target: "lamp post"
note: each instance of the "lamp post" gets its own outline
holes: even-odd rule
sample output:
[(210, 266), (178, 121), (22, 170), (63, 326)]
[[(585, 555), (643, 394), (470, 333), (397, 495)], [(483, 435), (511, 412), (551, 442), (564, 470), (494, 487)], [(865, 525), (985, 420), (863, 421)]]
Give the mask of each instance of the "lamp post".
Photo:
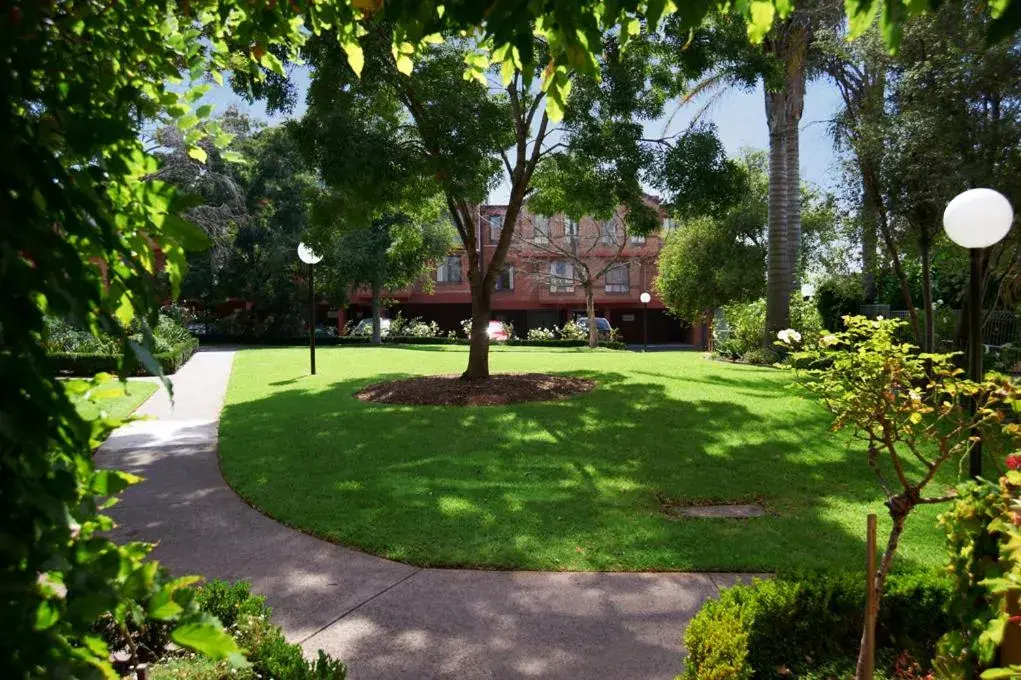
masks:
[(323, 259), (321, 255), (317, 254), (308, 246), (302, 242), (297, 247), (298, 258), (304, 263), (308, 264), (309, 298), (309, 337), (310, 359), (310, 374), (315, 376), (315, 328), (316, 322), (315, 315), (314, 280), (314, 265), (318, 263)]
[[(983, 347), (981, 339), (982, 287), (981, 262), (984, 248), (990, 247), (1004, 238), (1010, 230), (1013, 219), (1013, 211), (1009, 201), (1001, 194), (989, 188), (979, 188), (966, 191), (956, 196), (946, 207), (943, 218), (945, 232), (953, 242), (970, 250), (970, 274), (968, 298), (968, 375), (971, 380), (980, 381), (983, 377)], [(969, 473), (974, 478), (980, 477), (982, 469), (981, 442), (974, 429), (972, 433), (973, 441), (969, 454)]]
[(651, 295), (647, 292), (642, 292), (640, 296), (640, 300), (643, 305), (643, 352), (647, 352), (648, 346), (648, 304), (651, 300)]

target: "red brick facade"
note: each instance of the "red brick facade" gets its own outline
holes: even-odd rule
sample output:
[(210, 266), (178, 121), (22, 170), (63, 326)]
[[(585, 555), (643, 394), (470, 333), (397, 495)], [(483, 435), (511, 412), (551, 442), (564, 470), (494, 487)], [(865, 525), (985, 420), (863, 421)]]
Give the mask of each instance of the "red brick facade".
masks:
[[(638, 296), (647, 290), (653, 296), (648, 308), (649, 342), (703, 345), (703, 327), (692, 326), (668, 314), (652, 288), (656, 273), (656, 258), (663, 244), (661, 233), (650, 234), (647, 238), (630, 238), (623, 233), (620, 220), (615, 220), (612, 226), (587, 218), (569, 227), (563, 215), (539, 219), (523, 207), (506, 261), (507, 270), (493, 295), (492, 318), (513, 323), (516, 334), (523, 337), (531, 328), (559, 325), (585, 313), (585, 296), (581, 285), (568, 286), (565, 279), (550, 276), (550, 272), (563, 272), (563, 265), (547, 265), (548, 262), (569, 260), (555, 251), (568, 245), (581, 244), (585, 261), (593, 271), (601, 270), (614, 257), (618, 257), (618, 269), (594, 282), (596, 315), (606, 317), (628, 343), (642, 343), (644, 311)], [(387, 297), (397, 302), (388, 312), (438, 322), (442, 330), (459, 330), (461, 321), (470, 317), (471, 299), (467, 276), (467, 259), (460, 249), (445, 263), (433, 274), (432, 292), (420, 285), (410, 289), (388, 292)], [(507, 206), (484, 205), (479, 208), (484, 263), (488, 263), (499, 237), (499, 221)], [(370, 314), (368, 294), (357, 294), (348, 309), (336, 311), (338, 327), (348, 319), (357, 320)], [(604, 230), (613, 231), (621, 228), (614, 243)], [(536, 222), (547, 227), (536, 232)]]

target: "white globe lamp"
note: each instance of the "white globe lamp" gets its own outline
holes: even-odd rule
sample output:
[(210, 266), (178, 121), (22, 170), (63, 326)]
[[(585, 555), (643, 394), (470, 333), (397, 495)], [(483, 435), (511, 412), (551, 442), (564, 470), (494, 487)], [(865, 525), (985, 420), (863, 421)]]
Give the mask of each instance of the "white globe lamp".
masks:
[[(977, 188), (965, 191), (954, 198), (946, 206), (943, 217), (944, 230), (949, 238), (959, 246), (969, 249), (970, 257), (970, 278), (967, 302), (968, 350), (969, 377), (976, 382), (983, 379), (983, 348), (981, 334), (981, 321), (983, 301), (982, 280), (982, 251), (1002, 240), (1010, 231), (1014, 215), (1012, 207), (1007, 198), (995, 190), (987, 188)], [(982, 456), (981, 439), (977, 437), (972, 441), (969, 453), (969, 473), (974, 478), (980, 477), (982, 472)]]
[(986, 188), (978, 188), (966, 191), (956, 196), (946, 207), (943, 218), (944, 228), (947, 235), (953, 242), (965, 248), (981, 248), (990, 247), (1004, 238), (1010, 230), (1013, 219), (1013, 209), (1006, 197), (994, 190)]
[(315, 359), (315, 333), (316, 323), (314, 289), (314, 265), (320, 262), (324, 258), (317, 254), (307, 245), (303, 242), (299, 242), (297, 249), (297, 253), (300, 260), (304, 263), (308, 265), (309, 299), (309, 337), (310, 359), (310, 374), (314, 376), (316, 372)]

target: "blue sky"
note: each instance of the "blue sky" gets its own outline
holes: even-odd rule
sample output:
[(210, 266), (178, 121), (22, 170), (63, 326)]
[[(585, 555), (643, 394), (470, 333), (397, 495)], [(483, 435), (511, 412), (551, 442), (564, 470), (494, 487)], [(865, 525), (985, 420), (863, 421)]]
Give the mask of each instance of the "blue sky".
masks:
[[(839, 179), (839, 170), (827, 123), (840, 107), (839, 93), (833, 85), (824, 80), (808, 84), (801, 127), (801, 163), (802, 179), (826, 189), (836, 190)], [(714, 122), (729, 156), (734, 157), (745, 147), (767, 149), (768, 137), (761, 86), (749, 91), (731, 90), (719, 98), (704, 114), (704, 120)], [(280, 116), (268, 118), (262, 104), (249, 105), (225, 88), (214, 88), (204, 100), (215, 105), (215, 112), (222, 112), (228, 105), (235, 104), (254, 117), (272, 122), (281, 120)], [(684, 128), (702, 107), (702, 103), (697, 99), (676, 113), (666, 132), (672, 133)], [(307, 85), (307, 75), (300, 70), (294, 74), (300, 91), (298, 105), (291, 116), (300, 116), (305, 109), (304, 90)], [(506, 203), (508, 188), (500, 185), (490, 196), (490, 203)], [(648, 125), (650, 132), (660, 134), (667, 119)]]

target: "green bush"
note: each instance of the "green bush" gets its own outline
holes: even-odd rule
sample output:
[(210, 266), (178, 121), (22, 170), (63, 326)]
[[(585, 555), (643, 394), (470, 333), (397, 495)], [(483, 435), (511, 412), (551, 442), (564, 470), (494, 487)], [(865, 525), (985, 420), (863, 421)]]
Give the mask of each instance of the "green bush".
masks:
[(300, 645), (287, 642), (279, 627), (270, 622), (271, 611), (263, 597), (251, 594), (249, 583), (214, 580), (197, 589), (196, 600), (201, 610), (217, 617), (236, 640), (239, 646), (247, 651), (250, 667), (243, 669), (233, 669), (224, 662), (214, 663), (197, 656), (167, 657), (151, 668), (151, 677), (160, 680), (217, 680), (231, 678), (273, 678), (283, 680), (345, 680), (346, 669), (343, 663), (330, 657), (320, 650), (316, 661), (306, 661)]
[[(104, 353), (74, 353), (56, 352), (47, 355), (53, 369), (58, 375), (81, 376), (92, 376), (102, 372), (118, 373), (121, 355)], [(154, 355), (164, 374), (174, 374), (192, 356), (198, 347), (198, 339), (189, 336), (189, 339), (166, 351)], [(137, 364), (131, 374), (143, 376), (152, 374), (143, 366)]]
[[(861, 636), (865, 598), (864, 575), (849, 573), (780, 578), (726, 589), (718, 600), (708, 600), (692, 621), (684, 636), (688, 652), (683, 680), (704, 680), (827, 677), (819, 673), (827, 667), (853, 667)], [(930, 572), (890, 575), (880, 606), (876, 638), (881, 660), (890, 662), (906, 651), (926, 669), (931, 664), (937, 640), (950, 626), (950, 617), (942, 610), (952, 591), (949, 581)]]
[[(717, 353), (727, 358), (748, 360), (745, 354), (768, 347), (772, 348), (776, 338), (771, 338), (767, 344), (765, 336), (765, 319), (766, 305), (765, 298), (746, 303), (735, 303), (724, 307), (724, 324), (714, 328), (714, 340)], [(798, 297), (792, 297), (790, 303), (790, 326), (801, 334), (803, 344), (812, 343), (822, 335), (823, 326), (821, 317), (813, 304)], [(753, 358), (762, 363), (774, 363), (774, 361), (764, 361), (768, 356), (756, 353)]]
[[(308, 336), (250, 338), (242, 336), (214, 335), (201, 335), (201, 342), (206, 345), (225, 344), (251, 344), (281, 346), (308, 346)], [(383, 344), (444, 345), (454, 345), (467, 346), (469, 341), (463, 338), (444, 336), (429, 337), (395, 336), (387, 336), (381, 338)], [(500, 345), (542, 347), (587, 347), (587, 340), (547, 339), (532, 339), (512, 338)], [(370, 338), (366, 336), (335, 336), (315, 339), (318, 346), (370, 345)], [(599, 341), (599, 347), (618, 350), (626, 349), (625, 343), (618, 341)]]
[(835, 331), (843, 330), (844, 326), (842, 318), (848, 315), (858, 315), (865, 300), (859, 275), (849, 275), (825, 279), (817, 286), (814, 297), (815, 305), (824, 328)]
[(741, 358), (746, 362), (750, 364), (761, 365), (772, 365), (776, 363), (781, 359), (779, 355), (774, 349), (764, 348), (752, 348), (745, 352)]

